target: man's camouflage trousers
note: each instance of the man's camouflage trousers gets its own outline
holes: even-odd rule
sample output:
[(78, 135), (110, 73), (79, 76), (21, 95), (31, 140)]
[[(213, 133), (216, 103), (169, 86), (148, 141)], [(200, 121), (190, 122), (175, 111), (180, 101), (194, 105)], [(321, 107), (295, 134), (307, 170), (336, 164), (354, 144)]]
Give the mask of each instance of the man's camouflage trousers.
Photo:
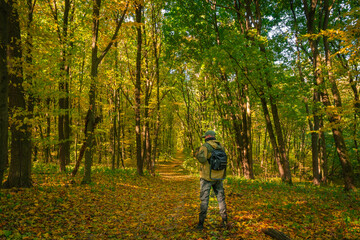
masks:
[(223, 186), (223, 182), (222, 180), (212, 181), (207, 181), (203, 179), (200, 179), (200, 198), (201, 202), (200, 207), (199, 222), (202, 223), (204, 222), (206, 218), (209, 201), (210, 192), (211, 188), (212, 187), (215, 194), (216, 195), (219, 206), (220, 214), (223, 220), (223, 221), (227, 221), (226, 205), (225, 200), (225, 195)]

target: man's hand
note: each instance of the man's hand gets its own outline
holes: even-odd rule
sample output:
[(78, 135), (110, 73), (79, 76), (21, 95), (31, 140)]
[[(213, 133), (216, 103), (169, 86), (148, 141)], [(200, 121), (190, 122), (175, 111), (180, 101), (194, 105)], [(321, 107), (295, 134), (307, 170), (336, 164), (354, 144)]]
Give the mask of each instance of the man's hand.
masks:
[(193, 152), (193, 157), (197, 157), (196, 156), (199, 151), (200, 147), (197, 147)]

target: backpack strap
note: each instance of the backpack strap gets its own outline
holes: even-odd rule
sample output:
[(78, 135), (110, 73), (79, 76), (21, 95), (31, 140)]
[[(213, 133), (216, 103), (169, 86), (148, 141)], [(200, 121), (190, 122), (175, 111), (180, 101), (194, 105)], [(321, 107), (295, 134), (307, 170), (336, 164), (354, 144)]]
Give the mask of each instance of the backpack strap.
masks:
[(204, 145), (207, 149), (208, 151), (212, 152), (214, 149), (209, 143), (205, 142)]
[(216, 142), (217, 146), (217, 148), (212, 147), (212, 145), (211, 145), (207, 142), (205, 142), (204, 145), (210, 152), (216, 149), (220, 149), (224, 150), (220, 143), (218, 142)]

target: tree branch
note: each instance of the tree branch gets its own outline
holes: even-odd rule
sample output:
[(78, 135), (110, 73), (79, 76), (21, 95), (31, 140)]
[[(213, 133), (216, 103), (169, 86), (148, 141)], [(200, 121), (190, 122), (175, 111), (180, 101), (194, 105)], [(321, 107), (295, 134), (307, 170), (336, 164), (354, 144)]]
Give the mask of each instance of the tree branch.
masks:
[(257, 89), (253, 84), (252, 82), (245, 73), (245, 69), (242, 67), (240, 65), (236, 58), (231, 55), (231, 53), (229, 53), (226, 49), (222, 49), (229, 55), (230, 58), (234, 60), (236, 64), (244, 73), (244, 75), (247, 80), (253, 88), (257, 96), (260, 97), (260, 95), (258, 93)]
[(129, 2), (127, 2), (125, 9), (116, 27), (114, 34), (112, 38), (105, 49), (104, 50), (101, 54), (98, 59), (98, 63), (100, 63), (111, 48), (113, 43), (116, 41), (117, 35), (122, 24), (124, 20), (126, 13), (128, 9)]

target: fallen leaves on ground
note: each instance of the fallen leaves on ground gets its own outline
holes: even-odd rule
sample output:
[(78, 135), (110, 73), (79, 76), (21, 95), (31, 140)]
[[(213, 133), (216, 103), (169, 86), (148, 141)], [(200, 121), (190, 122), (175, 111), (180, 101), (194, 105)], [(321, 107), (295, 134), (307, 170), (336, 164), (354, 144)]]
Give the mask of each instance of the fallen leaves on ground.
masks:
[(134, 170), (99, 170), (93, 172), (93, 182), (88, 185), (80, 185), (80, 175), (75, 179), (75, 183), (62, 174), (34, 174), (35, 187), (28, 189), (12, 189), (0, 191), (0, 239), (271, 239), (260, 231), (265, 228), (274, 228), (284, 233), (293, 239), (360, 239), (360, 198), (358, 193), (346, 194), (337, 188), (318, 188), (308, 185), (288, 186), (280, 183), (252, 181), (230, 178), (225, 181), (226, 200), (228, 208), (230, 226), (227, 230), (220, 227), (221, 218), (218, 213), (216, 197), (211, 194), (207, 219), (204, 230), (200, 231), (194, 229), (198, 219), (199, 203), (199, 179), (194, 176), (184, 175), (179, 167), (180, 157), (173, 162), (160, 165), (156, 177), (149, 176), (139, 177)]

